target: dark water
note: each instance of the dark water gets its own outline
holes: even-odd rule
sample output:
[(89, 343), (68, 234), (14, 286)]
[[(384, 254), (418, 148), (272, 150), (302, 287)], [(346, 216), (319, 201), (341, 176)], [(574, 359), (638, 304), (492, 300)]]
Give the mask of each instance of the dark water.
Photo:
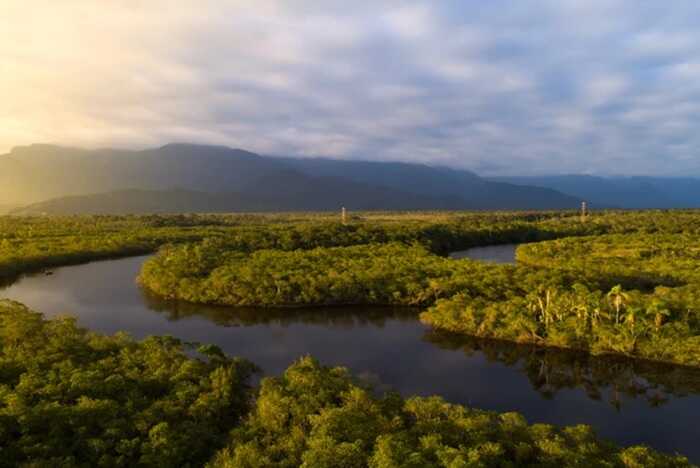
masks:
[(477, 247), (462, 251), (454, 252), (449, 255), (451, 259), (457, 259), (468, 258), (476, 260), (485, 261), (502, 264), (515, 264), (515, 251), (518, 245), (519, 244), (503, 244), (505, 245), (500, 245)]
[(621, 360), (595, 359), (584, 355), (540, 350), (508, 344), (466, 339), (434, 332), (417, 321), (417, 311), (408, 309), (371, 308), (256, 310), (169, 304), (143, 295), (134, 281), (144, 257), (58, 268), (53, 275), (28, 277), (1, 291), (0, 295), (20, 301), (48, 316), (67, 313), (77, 316), (81, 325), (107, 333), (124, 330), (139, 338), (153, 334), (170, 334), (183, 339), (217, 344), (228, 353), (249, 358), (270, 374), (279, 373), (298, 357), (310, 353), (326, 364), (343, 365), (377, 384), (380, 389), (393, 388), (407, 395), (441, 395), (450, 401), (498, 411), (520, 411), (532, 422), (563, 424), (590, 424), (603, 436), (622, 444), (644, 443), (668, 452), (680, 452), (700, 463), (699, 429), (696, 422), (700, 419), (700, 371)]

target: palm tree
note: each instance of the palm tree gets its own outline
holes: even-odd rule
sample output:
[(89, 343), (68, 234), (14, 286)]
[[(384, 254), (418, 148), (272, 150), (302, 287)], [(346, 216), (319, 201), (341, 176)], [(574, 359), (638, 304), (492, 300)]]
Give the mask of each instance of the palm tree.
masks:
[(656, 331), (658, 332), (660, 328), (666, 320), (666, 317), (670, 317), (671, 313), (666, 304), (663, 300), (656, 298), (651, 301), (651, 303), (647, 306), (646, 313), (649, 315), (654, 317), (654, 322)]
[(629, 295), (625, 292), (623, 290), (621, 285), (617, 285), (613, 287), (607, 295), (608, 299), (611, 301), (616, 313), (615, 318), (615, 324), (619, 324), (620, 318), (620, 314), (621, 310), (626, 303), (629, 299)]
[(636, 306), (634, 307), (628, 307), (625, 316), (625, 323), (629, 324), (630, 328), (634, 329), (636, 322), (637, 317), (641, 315), (642, 309), (641, 307)]

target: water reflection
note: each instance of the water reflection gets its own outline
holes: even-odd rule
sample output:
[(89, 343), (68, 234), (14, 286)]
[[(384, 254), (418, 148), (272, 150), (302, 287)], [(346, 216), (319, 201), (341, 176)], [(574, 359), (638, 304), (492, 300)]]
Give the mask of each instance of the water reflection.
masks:
[[(700, 369), (615, 357), (592, 356), (588, 354), (567, 350), (559, 350), (463, 336), (427, 329), (420, 340), (444, 350), (459, 351), (469, 358), (484, 356), (487, 362), (503, 364), (525, 375), (535, 391), (545, 399), (552, 399), (563, 390), (582, 390), (589, 399), (608, 402), (619, 411), (626, 399), (641, 399), (653, 408), (664, 404), (675, 398), (700, 393)], [(261, 309), (257, 308), (205, 306), (164, 300), (144, 292), (144, 300), (150, 309), (161, 313), (170, 321), (178, 321), (200, 316), (222, 327), (249, 327), (261, 325), (289, 326), (301, 324), (350, 329), (368, 327), (384, 328), (389, 322), (415, 323), (419, 310), (412, 308), (371, 307)]]
[(652, 407), (658, 407), (675, 398), (700, 393), (700, 369), (646, 361), (628, 359), (623, 357), (596, 356), (574, 351), (549, 349), (540, 347), (460, 336), (436, 331), (428, 331), (424, 339), (443, 349), (460, 350), (470, 357), (480, 352), (490, 362), (498, 362), (517, 369), (526, 375), (532, 386), (543, 398), (551, 399), (559, 392), (566, 389), (582, 389), (591, 400), (606, 400), (619, 411), (625, 399), (642, 399)]
[(234, 307), (212, 306), (174, 301), (164, 300), (145, 291), (141, 291), (144, 302), (150, 310), (162, 313), (170, 321), (179, 321), (194, 317), (202, 317), (220, 326), (227, 327), (242, 327), (258, 325), (270, 325), (289, 326), (295, 324), (315, 325), (337, 327), (349, 329), (368, 326), (383, 328), (390, 322), (394, 321), (415, 323), (420, 310), (415, 308), (405, 307), (372, 307), (368, 306), (358, 307), (347, 306), (343, 307), (298, 307), (280, 308)]

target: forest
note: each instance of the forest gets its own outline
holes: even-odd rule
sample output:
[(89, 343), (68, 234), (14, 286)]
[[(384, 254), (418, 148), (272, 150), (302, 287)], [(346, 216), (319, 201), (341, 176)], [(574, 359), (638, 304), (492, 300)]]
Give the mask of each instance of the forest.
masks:
[[(588, 356), (616, 356), (626, 360), (617, 368), (619, 388), (632, 393), (639, 390), (626, 370), (653, 361), (700, 367), (700, 325), (697, 264), (700, 253), (700, 211), (606, 212), (582, 218), (574, 212), (354, 213), (344, 222), (335, 214), (24, 217), (0, 216), (0, 283), (59, 266), (150, 253), (137, 279), (151, 300), (202, 304), (246, 307), (238, 319), (216, 315), (220, 321), (292, 316), (295, 307), (364, 305), (413, 308), (437, 332), (468, 336), (498, 359), (507, 359), (494, 343), (514, 343), (554, 352), (563, 348)], [(518, 413), (496, 414), (449, 403), (437, 397), (423, 398), (378, 393), (343, 369), (323, 366), (310, 357), (292, 364), (283, 375), (266, 377), (258, 385), (256, 364), (226, 356), (217, 347), (158, 336), (136, 341), (123, 334), (105, 336), (81, 328), (70, 318), (47, 320), (19, 303), (0, 302), (0, 466), (375, 466), (691, 466), (683, 457), (664, 455), (644, 447), (619, 448), (597, 438), (590, 428), (528, 425)], [(543, 393), (562, 386), (585, 385), (612, 370), (592, 359), (591, 380), (569, 374), (555, 357), (533, 360), (533, 382), (548, 368)], [(514, 266), (449, 258), (447, 254), (474, 246), (519, 243)], [(650, 387), (648, 397), (652, 403), (659, 392)]]
[[(498, 300), (466, 292), (438, 301), (422, 315), (423, 320), (436, 327), (470, 335), (567, 348), (582, 349), (597, 354), (615, 353), (694, 366), (700, 366), (700, 304), (698, 294), (698, 235), (690, 232), (676, 233), (619, 234), (562, 239), (520, 246), (517, 251), (518, 269), (544, 269), (573, 275), (576, 283), (557, 285), (541, 283), (524, 293)], [(608, 281), (608, 287), (593, 287), (593, 277), (599, 283)]]
[(0, 305), (0, 466), (42, 467), (46, 466), (123, 467), (201, 466), (220, 467), (375, 467), (542, 466), (677, 467), (692, 466), (684, 457), (664, 455), (642, 446), (620, 448), (601, 440), (586, 426), (558, 428), (545, 424), (529, 425), (519, 413), (493, 413), (451, 404), (438, 397), (406, 399), (394, 393), (378, 395), (343, 368), (323, 367), (310, 356), (293, 363), (281, 376), (264, 378), (258, 387), (251, 384), (256, 367), (249, 362), (227, 357), (217, 347), (183, 342), (171, 337), (152, 337), (138, 343), (123, 334), (104, 336), (78, 327), (72, 318), (45, 320), (41, 315), (19, 304), (4, 300)]

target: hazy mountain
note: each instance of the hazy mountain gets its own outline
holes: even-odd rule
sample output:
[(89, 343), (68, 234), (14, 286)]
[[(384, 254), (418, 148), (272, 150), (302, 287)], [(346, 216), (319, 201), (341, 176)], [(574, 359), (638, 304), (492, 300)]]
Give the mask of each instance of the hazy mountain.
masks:
[(553, 189), (588, 201), (594, 205), (602, 206), (604, 205), (625, 208), (684, 208), (700, 207), (700, 179), (690, 178), (627, 177), (600, 177), (584, 175), (561, 175), (559, 176), (506, 177), (493, 178), (492, 180), (531, 186), (537, 186)]
[(304, 174), (320, 177), (340, 177), (358, 182), (367, 183), (428, 196), (456, 197), (465, 201), (469, 207), (480, 209), (524, 209), (547, 208), (576, 208), (580, 201), (575, 197), (562, 195), (553, 190), (539, 187), (524, 187), (520, 185), (486, 180), (469, 171), (407, 163), (356, 161), (344, 161), (321, 158), (278, 158), (285, 163)]
[(26, 204), (53, 198), (135, 188), (147, 190), (164, 190), (174, 187), (181, 187), (188, 190), (213, 192), (236, 191), (263, 176), (279, 169), (279, 162), (242, 150), (213, 146), (201, 146), (185, 144), (171, 144), (158, 148), (139, 151), (108, 150), (85, 150), (48, 145), (34, 145), (16, 148), (8, 155), (0, 157), (0, 203)]
[(62, 197), (33, 204), (13, 211), (12, 214), (50, 214), (59, 215), (82, 214), (125, 214), (158, 213), (217, 212), (233, 211), (240, 206), (245, 206), (254, 211), (261, 208), (255, 201), (236, 194), (214, 194), (174, 189), (165, 191), (145, 190), (126, 190), (96, 194)]
[(471, 187), (478, 188), (483, 188), (491, 183), (468, 171), (414, 164), (390, 162), (346, 161), (321, 158), (278, 158), (292, 168), (309, 175), (320, 177), (329, 176), (346, 178), (354, 181), (361, 182), (429, 195), (460, 195)]
[(23, 205), (34, 204), (23, 212), (97, 212), (194, 211), (325, 210), (346, 206), (351, 209), (538, 209), (575, 208), (580, 200), (547, 188), (529, 187), (483, 179), (471, 172), (404, 163), (348, 162), (325, 159), (298, 159), (265, 157), (242, 150), (224, 147), (186, 144), (170, 144), (159, 148), (137, 151), (107, 149), (86, 150), (48, 145), (36, 145), (14, 148), (9, 155), (0, 156), (0, 203)]
[[(154, 190), (125, 190), (112, 192), (56, 198), (14, 210), (12, 214), (46, 214), (59, 215), (82, 214), (122, 214), (218, 212), (311, 211), (339, 210), (342, 205), (352, 210), (362, 210), (455, 209), (464, 208), (464, 202), (455, 199), (428, 197), (400, 192), (379, 187), (361, 186), (348, 181), (329, 179), (310, 184), (288, 185), (281, 191), (266, 189), (265, 185), (276, 181), (273, 176), (262, 181), (260, 191), (248, 193), (213, 193), (176, 189), (160, 191)], [(350, 198), (352, 203), (345, 203)]]

